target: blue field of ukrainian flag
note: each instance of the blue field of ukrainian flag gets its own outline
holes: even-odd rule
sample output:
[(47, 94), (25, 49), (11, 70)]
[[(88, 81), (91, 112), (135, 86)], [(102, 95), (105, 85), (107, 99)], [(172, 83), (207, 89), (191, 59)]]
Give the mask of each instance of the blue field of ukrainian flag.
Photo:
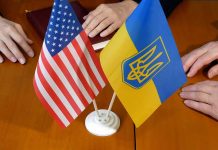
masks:
[(183, 69), (181, 60), (174, 40), (169, 27), (165, 16), (161, 6), (159, 0), (143, 0), (122, 26), (102, 52), (100, 56), (101, 64), (106, 75), (112, 87), (134, 122), (137, 128), (161, 105), (162, 101), (163, 102), (177, 90), (186, 82), (186, 77)]

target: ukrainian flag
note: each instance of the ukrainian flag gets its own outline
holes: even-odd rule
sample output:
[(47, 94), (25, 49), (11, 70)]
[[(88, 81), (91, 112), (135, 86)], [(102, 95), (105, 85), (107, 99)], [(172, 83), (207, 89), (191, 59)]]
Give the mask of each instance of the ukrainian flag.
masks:
[(170, 30), (165, 16), (161, 6), (159, 0), (143, 0), (114, 36), (110, 42), (100, 54), (100, 59), (102, 67), (112, 87), (134, 122), (138, 128), (163, 102), (186, 82), (186, 77), (183, 69), (181, 60), (174, 40)]

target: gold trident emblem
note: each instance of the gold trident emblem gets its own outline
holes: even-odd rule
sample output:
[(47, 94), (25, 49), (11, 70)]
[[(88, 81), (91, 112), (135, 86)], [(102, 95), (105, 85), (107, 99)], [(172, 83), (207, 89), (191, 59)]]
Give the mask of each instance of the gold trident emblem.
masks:
[(154, 46), (154, 47), (142, 56), (136, 60), (129, 64), (131, 71), (128, 75), (127, 79), (130, 80), (136, 80), (140, 83), (147, 79), (148, 78), (159, 68), (163, 65), (163, 62), (158, 62), (152, 66), (150, 68), (150, 65), (162, 55), (162, 52), (158, 53), (151, 61), (147, 62), (153, 55), (154, 54), (157, 47), (158, 46)]

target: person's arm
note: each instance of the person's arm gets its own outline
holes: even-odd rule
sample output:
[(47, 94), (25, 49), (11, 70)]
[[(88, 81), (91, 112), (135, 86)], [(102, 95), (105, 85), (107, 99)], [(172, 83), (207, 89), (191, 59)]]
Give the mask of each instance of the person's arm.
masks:
[(135, 1), (131, 0), (124, 0), (124, 1), (116, 3), (108, 4), (103, 4), (99, 5), (96, 9), (92, 11), (86, 16), (84, 16), (85, 21), (82, 25), (86, 32), (90, 37), (93, 37), (100, 33), (100, 36), (104, 37), (110, 34), (121, 26), (126, 19), (132, 12), (136, 7), (138, 5)]
[(0, 16), (0, 62), (1, 64), (4, 60), (2, 56), (3, 55), (5, 55), (11, 62), (15, 62), (19, 61), (19, 63), (24, 64), (26, 61), (24, 56), (21, 51), (18, 47), (21, 47), (24, 51), (29, 57), (33, 57), (34, 55), (32, 48), (28, 45), (33, 43), (26, 35), (21, 26), (21, 25), (18, 24), (8, 20)]
[[(164, 11), (165, 15), (168, 17), (176, 7), (182, 0), (160, 0), (160, 2)], [(138, 3), (139, 3), (142, 1), (140, 0), (134, 0)]]

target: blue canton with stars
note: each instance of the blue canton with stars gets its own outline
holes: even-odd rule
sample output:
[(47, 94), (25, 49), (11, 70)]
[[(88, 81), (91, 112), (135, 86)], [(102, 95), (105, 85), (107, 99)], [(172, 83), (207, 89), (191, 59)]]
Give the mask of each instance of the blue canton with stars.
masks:
[(48, 50), (52, 56), (56, 55), (58, 53), (66, 47), (82, 30), (82, 27), (80, 23), (77, 18), (77, 17), (68, 0), (55, 0), (52, 11), (50, 19), (45, 37), (45, 42)]

